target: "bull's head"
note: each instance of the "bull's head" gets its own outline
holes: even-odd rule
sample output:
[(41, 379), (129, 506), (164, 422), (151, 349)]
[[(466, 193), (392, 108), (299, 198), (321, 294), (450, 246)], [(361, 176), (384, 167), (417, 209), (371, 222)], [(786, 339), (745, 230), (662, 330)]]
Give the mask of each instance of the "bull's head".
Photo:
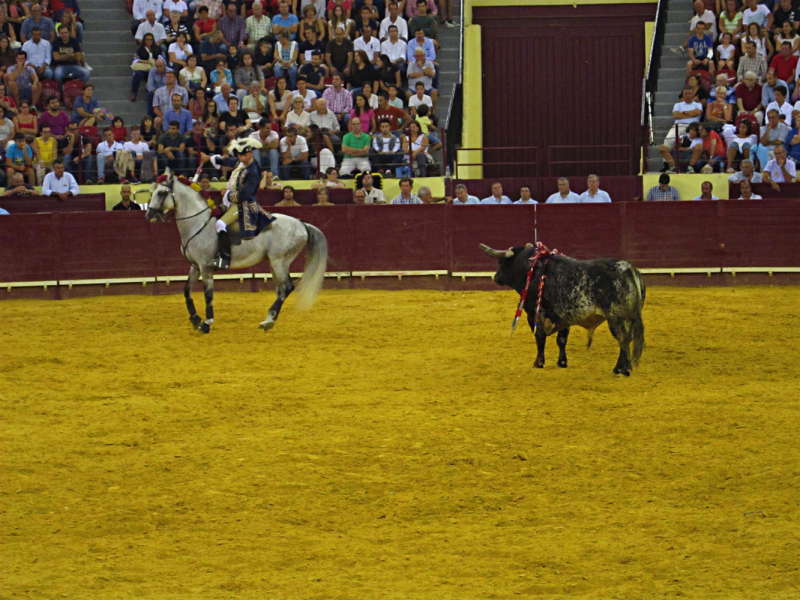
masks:
[(524, 247), (512, 247), (505, 250), (496, 250), (484, 244), (478, 245), (484, 253), (493, 258), (498, 260), (498, 269), (493, 278), (496, 284), (503, 286), (508, 286), (516, 289), (519, 285), (520, 275), (522, 271), (522, 285), (528, 272), (523, 269), (515, 268), (517, 254), (532, 246), (529, 244)]

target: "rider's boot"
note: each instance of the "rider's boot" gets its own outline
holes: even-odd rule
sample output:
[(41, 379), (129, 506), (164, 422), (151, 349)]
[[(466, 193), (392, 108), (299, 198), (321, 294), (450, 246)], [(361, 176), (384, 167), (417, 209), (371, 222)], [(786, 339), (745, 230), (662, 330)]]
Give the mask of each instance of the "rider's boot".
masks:
[(216, 269), (225, 270), (230, 268), (231, 256), (231, 242), (229, 234), (226, 230), (218, 231), (218, 237), (219, 255), (214, 264)]

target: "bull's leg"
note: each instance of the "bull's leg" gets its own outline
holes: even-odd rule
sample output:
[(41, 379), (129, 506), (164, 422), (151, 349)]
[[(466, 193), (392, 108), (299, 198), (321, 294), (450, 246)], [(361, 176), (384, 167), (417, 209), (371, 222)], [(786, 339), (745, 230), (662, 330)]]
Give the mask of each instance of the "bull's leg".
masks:
[(537, 345), (537, 356), (533, 365), (534, 368), (543, 368), (545, 363), (545, 357), (544, 353), (547, 335), (546, 335), (542, 326), (534, 327), (535, 317), (529, 314), (528, 319), (529, 325), (534, 332)]
[(200, 325), (199, 330), (203, 333), (210, 333), (210, 327), (214, 321), (213, 299), (214, 293), (213, 266), (208, 266), (203, 268), (202, 273), (204, 285), (204, 293), (206, 308), (206, 320)]
[(266, 320), (259, 324), (259, 328), (268, 331), (273, 328), (281, 310), (283, 304), (290, 293), (295, 289), (289, 272), (290, 260), (282, 259), (271, 260), (271, 266), (274, 280), (276, 287), (276, 300), (270, 308)]
[(557, 366), (561, 368), (567, 368), (567, 361), (566, 350), (567, 342), (569, 334), (569, 328), (565, 328), (558, 332), (557, 337), (557, 343), (559, 350), (559, 356)]
[(192, 287), (199, 277), (200, 273), (199, 269), (193, 265), (190, 270), (188, 278), (184, 288), (184, 293), (186, 305), (190, 316), (190, 321), (194, 328), (198, 329), (202, 323), (202, 319), (197, 313), (191, 294)]
[(627, 377), (630, 375), (631, 366), (630, 359), (630, 346), (632, 339), (630, 324), (622, 318), (613, 318), (608, 320), (610, 331), (617, 341), (620, 347), (620, 353), (616, 364), (613, 370), (614, 374), (621, 374)]

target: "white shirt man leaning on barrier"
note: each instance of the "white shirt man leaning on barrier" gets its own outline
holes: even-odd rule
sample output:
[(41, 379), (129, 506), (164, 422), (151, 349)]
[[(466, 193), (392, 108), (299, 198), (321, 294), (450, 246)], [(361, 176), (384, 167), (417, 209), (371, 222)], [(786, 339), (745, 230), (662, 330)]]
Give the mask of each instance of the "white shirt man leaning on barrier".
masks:
[(581, 201), (580, 196), (570, 190), (569, 180), (563, 177), (558, 179), (557, 185), (559, 191), (549, 196), (546, 202), (550, 204), (565, 203), (580, 203)]
[(579, 201), (582, 203), (611, 203), (612, 201), (608, 193), (599, 189), (600, 177), (594, 174), (590, 174), (587, 179), (588, 190), (582, 193), (579, 197)]

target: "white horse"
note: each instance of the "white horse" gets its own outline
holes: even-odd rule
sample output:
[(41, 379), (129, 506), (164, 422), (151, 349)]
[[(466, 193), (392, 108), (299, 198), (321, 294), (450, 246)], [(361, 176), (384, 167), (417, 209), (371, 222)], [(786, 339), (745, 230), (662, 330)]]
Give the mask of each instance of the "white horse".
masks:
[[(191, 266), (184, 293), (192, 325), (203, 333), (208, 333), (214, 320), (213, 305), (213, 264), (218, 252), (217, 234), (215, 230), (216, 219), (202, 196), (171, 173), (165, 181), (153, 184), (152, 195), (146, 215), (150, 221), (163, 220), (166, 211), (173, 208), (181, 237), (181, 250)], [(308, 309), (313, 304), (322, 285), (327, 264), (327, 240), (318, 228), (287, 215), (275, 214), (276, 219), (256, 237), (232, 248), (231, 268), (245, 268), (269, 259), (276, 287), (276, 300), (270, 308), (266, 319), (258, 326), (266, 331), (274, 327), (283, 303), (294, 288), (289, 271), (291, 262), (307, 246), (307, 264), (298, 288), (300, 299), (298, 306)], [(197, 313), (191, 295), (191, 288), (202, 274), (206, 307), (205, 322)]]

